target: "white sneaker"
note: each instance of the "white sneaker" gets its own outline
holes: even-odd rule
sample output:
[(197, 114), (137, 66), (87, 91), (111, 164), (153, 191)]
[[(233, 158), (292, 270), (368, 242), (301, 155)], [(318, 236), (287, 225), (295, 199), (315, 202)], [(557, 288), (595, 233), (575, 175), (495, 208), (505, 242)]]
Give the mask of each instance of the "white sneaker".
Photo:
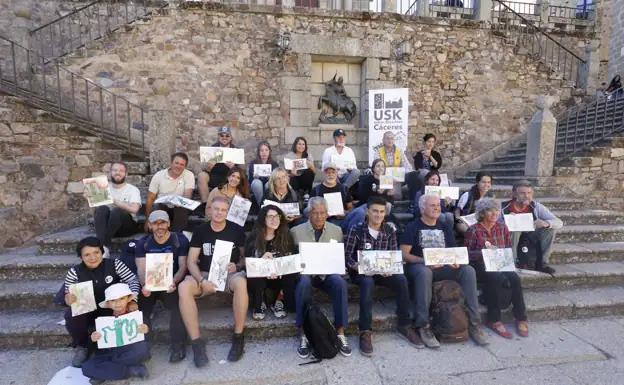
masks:
[(270, 307), (272, 311), (273, 312), (275, 317), (279, 319), (282, 318), (286, 317), (287, 314), (284, 308), (284, 303), (280, 300), (276, 300), (274, 305)]
[(259, 311), (254, 311), (252, 314), (252, 318), (257, 321), (262, 320), (265, 318), (266, 306), (264, 302), (263, 302)]
[(300, 340), (300, 345), (297, 350), (297, 353), (300, 358), (305, 359), (309, 357), (310, 355), (309, 343), (305, 335), (302, 334)]

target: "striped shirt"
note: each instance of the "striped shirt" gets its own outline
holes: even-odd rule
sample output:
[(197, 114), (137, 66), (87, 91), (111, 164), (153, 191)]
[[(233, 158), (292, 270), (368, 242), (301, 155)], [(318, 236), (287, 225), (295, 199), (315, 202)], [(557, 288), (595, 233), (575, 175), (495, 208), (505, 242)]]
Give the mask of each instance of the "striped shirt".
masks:
[[(132, 292), (136, 295), (138, 295), (140, 290), (140, 284), (138, 279), (136, 275), (119, 259), (114, 259), (114, 269), (115, 273), (119, 278), (122, 282), (127, 284)], [(69, 293), (69, 286), (73, 284), (80, 283), (79, 278), (76, 270), (77, 266), (73, 266), (75, 267), (70, 268), (65, 278), (65, 293)], [(103, 260), (101, 265), (94, 270), (96, 270), (106, 262)]]

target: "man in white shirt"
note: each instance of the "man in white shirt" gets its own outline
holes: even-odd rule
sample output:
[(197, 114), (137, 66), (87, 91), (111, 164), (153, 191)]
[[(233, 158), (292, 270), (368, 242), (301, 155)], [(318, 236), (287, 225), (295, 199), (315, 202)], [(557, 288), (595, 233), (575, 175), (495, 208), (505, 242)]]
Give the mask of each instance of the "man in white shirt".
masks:
[[(185, 153), (179, 152), (172, 155), (170, 167), (166, 169), (158, 171), (152, 178), (149, 185), (148, 194), (145, 210), (146, 218), (153, 210), (154, 203), (157, 198), (164, 196), (181, 196), (185, 198), (191, 199), (193, 190), (195, 187), (195, 178), (193, 173), (185, 167), (188, 165), (188, 157)], [(159, 203), (157, 209), (166, 211), (171, 219), (171, 231), (178, 232), (185, 230), (187, 226), (190, 211), (185, 208), (179, 207), (170, 207)], [(145, 232), (149, 232), (148, 224), (146, 221), (145, 228)]]
[(337, 167), (339, 182), (344, 185), (349, 189), (358, 181), (360, 175), (360, 171), (357, 167), (356, 160), (354, 153), (346, 144), (346, 132), (342, 129), (337, 129), (333, 132), (334, 144), (335, 145), (325, 149), (322, 158), (322, 167), (330, 163), (334, 163)]
[(95, 208), (94, 217), (94, 222), (96, 234), (106, 248), (110, 248), (112, 237), (130, 236), (138, 232), (138, 228), (136, 220), (136, 215), (141, 205), (141, 201), (140, 192), (138, 188), (130, 184), (126, 183), (127, 169), (127, 165), (122, 162), (114, 162), (111, 166), (109, 176), (111, 183), (111, 196), (113, 200), (113, 204), (105, 206), (100, 206)]

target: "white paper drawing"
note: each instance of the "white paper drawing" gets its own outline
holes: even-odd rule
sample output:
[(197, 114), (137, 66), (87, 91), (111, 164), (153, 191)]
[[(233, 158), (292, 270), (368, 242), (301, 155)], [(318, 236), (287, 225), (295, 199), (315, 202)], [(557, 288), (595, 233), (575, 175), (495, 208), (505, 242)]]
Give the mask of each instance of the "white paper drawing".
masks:
[(448, 174), (444, 173), (442, 174), (440, 174), (440, 186), (446, 187), (450, 186), (449, 180), (448, 178)]
[(89, 207), (96, 207), (111, 204), (113, 203), (110, 187), (107, 176), (105, 175), (101, 175), (99, 176), (90, 178), (86, 178), (82, 180), (85, 189), (85, 193), (88, 201)]
[(381, 175), (379, 179), (380, 180), (379, 187), (380, 189), (387, 190), (393, 189), (394, 181), (394, 179), (392, 175)]
[(173, 283), (173, 253), (146, 253), (146, 257), (145, 288), (151, 291), (167, 291)]
[(263, 177), (270, 177), (270, 176), (272, 172), (272, 165), (270, 164), (254, 164), (254, 176)]
[(242, 227), (244, 227), (251, 207), (252, 206), (252, 202), (240, 196), (235, 195), (230, 206), (227, 217), (226, 219), (237, 224)]
[(266, 199), (263, 202), (262, 207), (269, 205), (273, 205), (278, 207), (287, 216), (297, 216), (301, 215), (299, 206), (298, 202), (285, 203), (281, 203)]
[(335, 164), (338, 169), (348, 169), (348, 170), (356, 168), (356, 163), (352, 160), (346, 159), (340, 156), (333, 154), (331, 157), (331, 162)]
[(324, 197), (327, 202), (328, 208), (328, 216), (344, 216), (344, 204), (342, 198), (342, 194), (339, 192), (334, 192), (332, 193), (324, 193)]
[(504, 220), (510, 232), (529, 232), (535, 230), (533, 216), (531, 213), (526, 213), (522, 214), (504, 214)]
[(477, 213), (475, 213), (464, 216), (460, 216), (460, 220), (466, 224), (466, 225), (471, 226), (477, 223), (476, 214)]
[(84, 376), (81, 368), (77, 368), (69, 366), (58, 371), (54, 376), (48, 383), (47, 385), (90, 385), (91, 383), (88, 377)]
[(213, 254), (208, 279), (211, 282), (217, 287), (217, 291), (224, 291), (228, 273), (228, 269), (227, 267), (230, 262), (232, 251), (234, 246), (233, 242), (220, 240), (216, 240)]
[(423, 248), (423, 256), (425, 261), (425, 265), (429, 266), (434, 265), (469, 264), (468, 251), (466, 247), (456, 247), (452, 248)]
[(307, 160), (306, 158), (302, 158), (292, 159), (284, 158), (284, 163), (285, 169), (294, 171), (298, 171), (308, 169), (308, 165)]
[(403, 269), (402, 252), (399, 250), (363, 250), (358, 252), (358, 273), (367, 275), (382, 274), (403, 274)]
[(515, 264), (512, 248), (499, 248), (497, 249), (483, 249), (482, 253), (486, 271), (490, 272), (503, 271), (516, 271)]
[(300, 255), (295, 253), (294, 255), (285, 256), (271, 259), (255, 258), (245, 258), (247, 277), (251, 278), (260, 277), (280, 276), (300, 272), (302, 271)]
[(139, 332), (139, 327), (143, 322), (143, 315), (141, 311), (134, 311), (118, 317), (111, 316), (109, 317), (99, 317), (95, 319), (96, 330), (103, 336), (96, 342), (99, 349), (123, 346), (139, 342), (144, 340), (145, 336)]
[(385, 173), (386, 175), (390, 175), (394, 178), (394, 182), (404, 182), (405, 180), (405, 168), (403, 167), (387, 167)]
[(231, 162), (237, 164), (245, 164), (244, 155), (244, 150), (239, 148), (221, 147), (214, 147), (200, 146), (200, 162), (204, 163), (211, 162), (220, 163)]
[(97, 307), (94, 295), (93, 281), (89, 280), (89, 281), (82, 282), (75, 284), (69, 285), (69, 293), (73, 294), (76, 298), (76, 302), (71, 304), (72, 316), (73, 317), (83, 314), (88, 313), (97, 309)]
[(425, 186), (425, 194), (428, 195), (432, 194), (433, 195), (437, 195), (441, 197), (441, 199), (449, 198), (455, 200), (459, 198), (459, 187), (437, 186)]
[(344, 244), (336, 242), (325, 243), (309, 242), (300, 242), (299, 246), (302, 270), (302, 274), (311, 275), (345, 274), (345, 265)]
[(166, 195), (158, 198), (153, 202), (156, 204), (165, 204), (169, 206), (173, 206), (180, 207), (187, 209), (191, 211), (195, 210), (201, 203), (201, 202), (193, 200), (177, 195)]

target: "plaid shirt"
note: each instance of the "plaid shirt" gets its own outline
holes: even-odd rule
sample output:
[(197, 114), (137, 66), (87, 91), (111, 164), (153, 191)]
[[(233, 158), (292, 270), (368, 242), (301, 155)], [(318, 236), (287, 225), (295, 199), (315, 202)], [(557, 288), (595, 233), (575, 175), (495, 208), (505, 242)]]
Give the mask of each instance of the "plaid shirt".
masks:
[(384, 222), (378, 234), (377, 239), (373, 238), (368, 229), (368, 222), (366, 221), (358, 226), (353, 226), (350, 230), (344, 243), (345, 249), (345, 260), (347, 267), (353, 269), (358, 260), (358, 251), (363, 250), (399, 250), (396, 232)]
[(464, 236), (465, 240), (465, 246), (467, 247), (469, 254), (469, 258), (472, 260), (482, 260), (482, 255), (481, 250), (486, 248), (485, 244), (487, 240), (494, 246), (501, 248), (508, 248), (512, 247), (512, 244), (509, 231), (505, 223), (499, 222), (497, 221), (493, 227), (488, 231), (480, 222), (474, 225), (469, 227)]

